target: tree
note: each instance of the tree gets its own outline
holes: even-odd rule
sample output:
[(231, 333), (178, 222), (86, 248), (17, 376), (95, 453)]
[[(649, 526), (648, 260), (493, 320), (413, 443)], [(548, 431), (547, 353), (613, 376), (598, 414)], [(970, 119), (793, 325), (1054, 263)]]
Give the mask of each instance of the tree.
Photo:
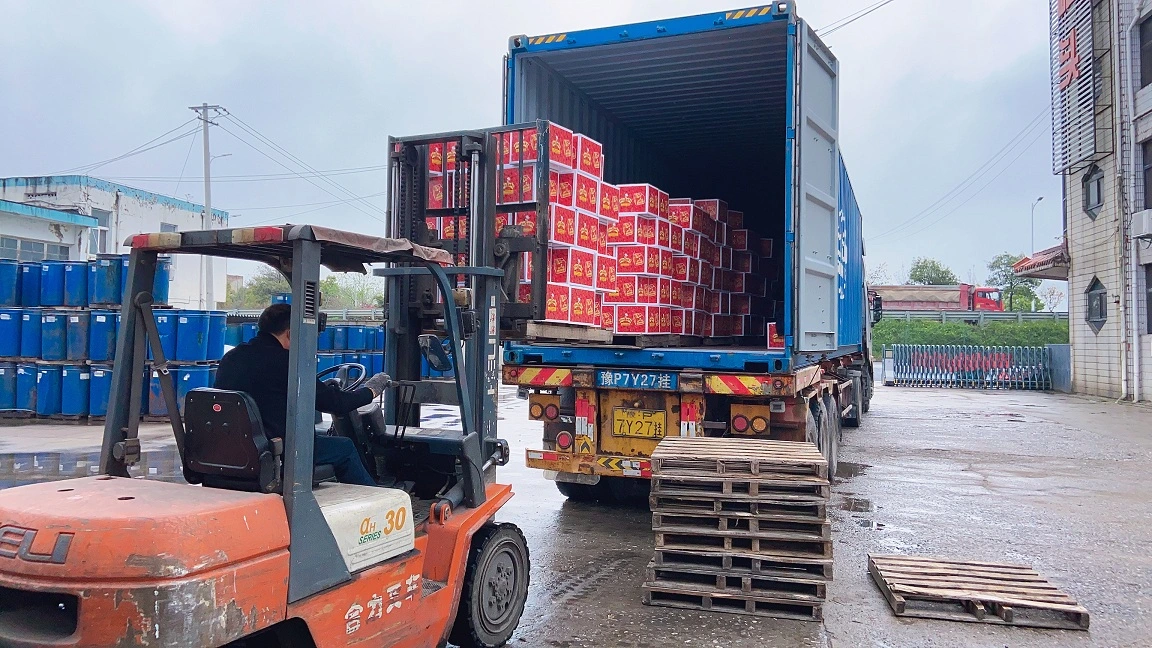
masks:
[(1059, 305), (1063, 302), (1065, 295), (1059, 288), (1050, 285), (1039, 292), (1039, 299), (1043, 302), (1045, 309), (1049, 312), (1054, 312)]
[(868, 285), (891, 285), (891, 275), (888, 269), (888, 265), (884, 262), (880, 262), (875, 265), (870, 267), (868, 271), (866, 280)]
[(280, 273), (269, 267), (262, 267), (255, 274), (244, 281), (243, 285), (234, 289), (230, 286), (227, 294), (226, 307), (232, 309), (261, 309), (269, 305), (273, 294), (281, 292), (287, 292), (291, 290), (289, 283)]
[(922, 285), (951, 285), (960, 284), (959, 280), (953, 271), (937, 260), (929, 258), (917, 257), (913, 262), (908, 275), (908, 283)]
[(988, 264), (989, 274), (987, 280), (990, 285), (1001, 289), (1006, 311), (1031, 311), (1035, 309), (1040, 301), (1036, 295), (1035, 290), (1041, 285), (1041, 280), (1021, 277), (1014, 272), (1013, 265), (1024, 257), (1005, 252), (994, 257)]

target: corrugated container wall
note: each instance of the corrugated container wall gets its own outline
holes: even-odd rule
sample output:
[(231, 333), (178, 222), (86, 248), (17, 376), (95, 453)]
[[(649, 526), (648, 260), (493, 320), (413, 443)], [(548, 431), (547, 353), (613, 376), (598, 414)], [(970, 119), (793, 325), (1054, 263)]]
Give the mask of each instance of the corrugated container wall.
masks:
[(856, 346), (862, 344), (865, 320), (868, 316), (865, 280), (864, 255), (864, 245), (862, 235), (862, 217), (842, 156), (839, 161), (839, 208), (837, 234), (838, 297), (840, 302), (838, 312), (838, 342), (841, 347)]

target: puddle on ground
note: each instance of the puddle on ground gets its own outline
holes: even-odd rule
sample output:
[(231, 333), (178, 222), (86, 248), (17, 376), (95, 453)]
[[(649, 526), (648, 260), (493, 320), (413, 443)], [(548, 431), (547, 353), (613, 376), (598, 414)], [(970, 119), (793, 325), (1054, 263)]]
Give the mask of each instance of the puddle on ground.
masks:
[(841, 461), (837, 465), (835, 476), (839, 479), (851, 479), (861, 474), (867, 469), (871, 467), (870, 465), (858, 463), (846, 462)]
[[(80, 452), (0, 453), (0, 488), (8, 488), (32, 483), (47, 482), (95, 475), (99, 474), (100, 451)], [(140, 462), (128, 470), (132, 476), (184, 484), (181, 465), (177, 449), (173, 446), (165, 449), (142, 452)]]
[(843, 510), (853, 512), (873, 512), (875, 509), (874, 504), (869, 500), (861, 498), (849, 497), (845, 497), (843, 503), (839, 506)]

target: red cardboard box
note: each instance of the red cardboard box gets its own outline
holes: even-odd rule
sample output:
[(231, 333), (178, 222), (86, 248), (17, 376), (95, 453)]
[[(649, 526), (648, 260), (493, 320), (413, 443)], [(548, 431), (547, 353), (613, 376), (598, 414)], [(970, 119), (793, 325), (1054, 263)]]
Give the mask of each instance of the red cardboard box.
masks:
[(657, 244), (657, 230), (656, 217), (640, 216), (636, 216), (636, 242), (643, 245), (654, 246)]
[(661, 249), (663, 250), (659, 250), (659, 273), (661, 276), (671, 278), (673, 274), (673, 254), (671, 250)]
[(530, 202), (536, 200), (535, 191), (535, 166), (526, 164), (522, 169), (513, 167), (506, 168), (502, 171), (501, 190), (500, 198), (502, 203)]
[(683, 282), (671, 280), (669, 284), (670, 296), (669, 305), (678, 307), (682, 307), (684, 298)]
[(549, 123), (549, 132), (550, 148), (549, 161), (551, 165), (568, 168), (573, 168), (575, 164), (575, 143), (572, 131), (554, 123)]
[(532, 275), (533, 268), (532, 263), (532, 253), (524, 252), (526, 253), (521, 253), (520, 275), (519, 280), (531, 282), (533, 278)]
[(618, 303), (631, 304), (638, 303), (637, 294), (637, 285), (638, 277), (632, 276), (617, 275), (616, 281), (617, 285), (615, 291), (609, 291), (604, 298), (605, 303)]
[(709, 262), (705, 260), (701, 260), (700, 265), (700, 277), (699, 281), (700, 285), (709, 288), (715, 288), (715, 273), (713, 265)]
[(647, 308), (642, 305), (619, 305), (615, 307), (615, 332), (619, 334), (642, 334), (647, 332)]
[(598, 213), (599, 181), (593, 177), (582, 173), (577, 173), (575, 180), (575, 205), (577, 208), (593, 214)]
[(597, 292), (594, 296), (595, 320), (593, 325), (610, 330), (613, 328), (613, 320), (605, 317), (603, 301), (603, 293)]
[(617, 270), (618, 274), (647, 275), (657, 275), (659, 270), (659, 255), (657, 250), (641, 245), (621, 245), (616, 247)]
[(571, 245), (576, 245), (576, 230), (577, 224), (576, 211), (570, 208), (554, 204), (550, 209), (550, 217), (549, 222), (550, 228), (549, 239), (552, 244)]
[[(456, 166), (457, 158), (456, 154), (457, 150), (457, 142), (453, 141), (451, 142), (436, 142), (428, 145), (428, 172), (437, 174), (443, 173), (445, 169), (454, 170)], [(447, 156), (445, 159), (445, 150), (447, 147)]]
[(570, 277), (570, 248), (550, 248), (548, 251), (548, 279), (549, 283), (568, 284)]
[(683, 227), (702, 235), (710, 239), (715, 235), (716, 221), (703, 210), (694, 206), (687, 212), (687, 216), (681, 215), (679, 224)]
[(700, 284), (700, 267), (701, 261), (697, 259), (693, 259), (689, 257), (688, 264), (686, 281), (695, 284)]
[(508, 132), (504, 134), (502, 146), (503, 150), (502, 158), (505, 164), (517, 164), (521, 162), (532, 162), (538, 160), (538, 133), (536, 128), (528, 128)]
[(683, 228), (675, 224), (670, 224), (670, 248), (675, 252), (680, 253), (684, 253), (684, 232)]
[(506, 226), (512, 223), (514, 219), (514, 215), (509, 213), (497, 213), (495, 219), (495, 232), (498, 237), (500, 233)]
[(663, 191), (658, 191), (658, 214), (661, 218), (668, 219), (669, 217), (669, 197), (667, 193)]
[(670, 222), (663, 219), (657, 219), (656, 224), (656, 246), (671, 250), (671, 245)]
[(719, 249), (720, 255), (720, 267), (731, 270), (733, 266), (733, 250), (729, 247), (726, 246)]
[(758, 253), (762, 258), (769, 259), (773, 257), (774, 239), (768, 238), (761, 238), (759, 241)]
[(603, 255), (609, 255), (608, 238), (608, 230), (609, 226), (607, 222), (600, 220), (598, 227), (598, 240), (597, 253)]
[(730, 298), (730, 312), (734, 315), (752, 315), (751, 304), (751, 296), (744, 294), (737, 294), (733, 293)]
[(578, 210), (576, 217), (576, 235), (575, 244), (576, 246), (593, 252), (597, 252), (599, 248), (599, 219), (593, 214)]
[(742, 251), (735, 251), (732, 255), (732, 262), (731, 266), (733, 270), (744, 272), (753, 272), (752, 261), (752, 257), (750, 252)]
[(525, 236), (535, 236), (537, 231), (537, 216), (536, 212), (518, 212), (513, 214), (510, 223), (521, 227)]
[(673, 256), (672, 274), (672, 278), (678, 281), (684, 282), (688, 281), (688, 267), (690, 263), (695, 264), (695, 260), (691, 260), (686, 256), (677, 254)]
[(440, 238), (447, 240), (458, 238), (463, 239), (467, 238), (468, 234), (468, 222), (467, 217), (441, 217), (440, 222)]
[(532, 301), (531, 292), (531, 282), (522, 282), (518, 284), (517, 297), (517, 302), (522, 303), (528, 303)]
[(785, 347), (785, 341), (782, 335), (778, 332), (777, 323), (775, 322), (767, 322), (767, 334), (768, 348), (774, 350), (778, 349), (783, 350)]
[(735, 250), (746, 251), (748, 250), (750, 234), (749, 230), (741, 229), (733, 229), (729, 231), (728, 242), (728, 246)]
[(647, 304), (655, 304), (659, 302), (658, 293), (659, 279), (655, 277), (649, 277), (643, 276), (637, 278), (636, 303)]
[(609, 223), (608, 228), (608, 244), (613, 245), (624, 243), (636, 243), (636, 215), (621, 215), (616, 222)]
[(669, 207), (668, 218), (670, 222), (683, 228), (690, 226), (691, 220), (691, 204), (673, 203)]
[(662, 306), (649, 306), (647, 310), (646, 329), (645, 333), (655, 333), (659, 334), (668, 333), (671, 328), (671, 308)]
[(425, 224), (429, 232), (430, 238), (439, 238), (439, 218), (434, 216), (429, 216), (425, 218)]
[(444, 207), (445, 193), (445, 183), (443, 177), (435, 177), (428, 180), (428, 193), (426, 203), (427, 209), (441, 209)]
[(547, 288), (546, 297), (545, 319), (553, 321), (567, 322), (571, 321), (570, 298), (570, 287), (554, 284), (549, 284)]
[(702, 237), (700, 240), (700, 245), (699, 258), (704, 260), (715, 266), (719, 264), (719, 248), (711, 240)]
[(670, 312), (670, 334), (681, 335), (685, 334), (685, 310), (681, 308), (673, 308)]
[(599, 206), (599, 215), (604, 218), (612, 220), (616, 220), (619, 216), (619, 190), (616, 186), (605, 183), (601, 183), (600, 187)]
[(699, 258), (700, 250), (700, 244), (701, 236), (698, 232), (688, 231), (684, 231), (683, 235), (684, 239), (683, 250), (685, 255), (691, 258)]
[(622, 214), (643, 214), (654, 216), (660, 216), (660, 192), (657, 188), (647, 184), (631, 184), (618, 186), (620, 196), (619, 201), (620, 207), (618, 211)]
[(717, 199), (705, 199), (701, 200), (694, 200), (693, 204), (699, 207), (715, 221), (719, 222), (726, 223), (728, 219), (727, 217), (728, 207), (725, 201)]
[(615, 257), (603, 255), (598, 255), (596, 262), (596, 276), (595, 287), (597, 291), (608, 292), (615, 291), (618, 285), (617, 264)]
[(727, 213), (727, 223), (729, 227), (736, 229), (744, 229), (744, 216), (743, 212), (729, 209)]
[(576, 248), (572, 248), (569, 252), (569, 282), (574, 286), (582, 286), (591, 288), (595, 285), (596, 275), (596, 253)]
[(556, 185), (555, 192), (550, 186), (550, 198), (554, 203), (571, 207), (575, 206), (575, 174), (570, 172), (549, 172), (555, 174), (553, 181)]
[(595, 294), (593, 290), (584, 288), (573, 287), (571, 290), (571, 321), (575, 323), (594, 325), (596, 320), (595, 301)]
[(657, 281), (657, 304), (664, 306), (672, 306), (671, 286), (672, 282), (671, 279), (665, 278), (659, 278)]
[(673, 205), (685, 205), (683, 204), (692, 205), (692, 198), (670, 198), (669, 203), (670, 207)]
[(603, 162), (602, 155), (603, 149), (600, 143), (582, 134), (576, 134), (577, 170), (590, 175), (597, 179), (603, 179)]

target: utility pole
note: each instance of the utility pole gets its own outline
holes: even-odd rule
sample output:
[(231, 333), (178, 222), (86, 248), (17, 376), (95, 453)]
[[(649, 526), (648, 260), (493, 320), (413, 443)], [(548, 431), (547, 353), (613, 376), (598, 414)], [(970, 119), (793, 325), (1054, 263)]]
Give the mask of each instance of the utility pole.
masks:
[[(197, 113), (202, 123), (203, 156), (204, 174), (204, 211), (202, 217), (201, 229), (211, 229), (212, 215), (211, 188), (211, 159), (209, 133), (209, 126), (215, 124), (210, 120), (224, 110), (221, 106), (205, 104), (189, 108)], [(214, 309), (216, 302), (214, 292), (213, 269), (213, 258), (204, 254), (201, 258), (200, 269), (200, 296), (202, 309)]]
[(1044, 197), (1040, 196), (1031, 204), (1030, 225), (1030, 231), (1031, 235), (1030, 244), (1031, 248), (1030, 252), (1030, 256), (1034, 256), (1036, 251), (1035, 247), (1034, 232), (1034, 214), (1036, 206), (1042, 201)]

